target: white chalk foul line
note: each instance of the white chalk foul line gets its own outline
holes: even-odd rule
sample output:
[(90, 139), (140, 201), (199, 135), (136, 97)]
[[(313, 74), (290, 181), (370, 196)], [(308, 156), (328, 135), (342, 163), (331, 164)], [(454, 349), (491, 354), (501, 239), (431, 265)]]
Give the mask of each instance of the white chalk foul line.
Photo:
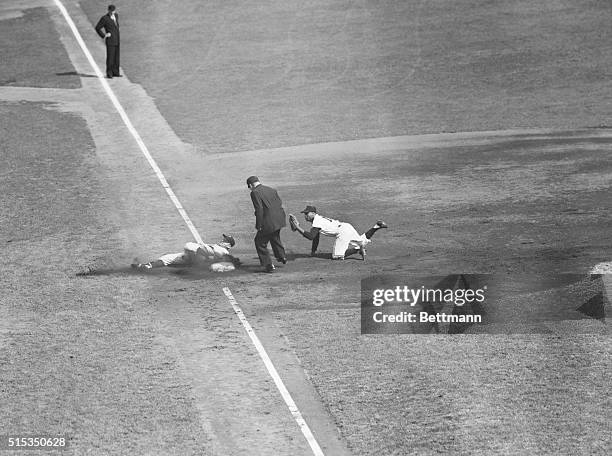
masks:
[(90, 52), (68, 12), (60, 0), (54, 0), (73, 33), (78, 43), (96, 74), (102, 86), (122, 119), (128, 130), (134, 138), (140, 149), (154, 171), (158, 179), (191, 232), (197, 242), (203, 245), (203, 240), (182, 205), (169, 185), (165, 177), (150, 153), (147, 147), (111, 88), (105, 78)]
[(223, 290), (235, 312), (242, 324), (275, 383), (284, 401), (309, 444), (314, 455), (317, 456), (324, 456), (324, 454), (294, 401), (264, 348), (245, 316), (231, 292), (229, 288), (224, 287)]
[[(119, 101), (92, 56), (68, 12), (60, 0), (54, 0), (72, 31), (79, 45), (84, 53), (110, 99), (127, 128), (134, 138), (143, 154), (154, 171), (160, 182), (190, 230), (195, 239), (199, 243), (203, 243), (203, 240), (167, 181), (162, 172), (148, 150), (146, 145), (133, 125)], [(291, 413), (309, 444), (315, 456), (324, 456), (324, 454), (279, 375), (260, 341), (227, 286), (223, 290), (246, 331), (253, 343)]]

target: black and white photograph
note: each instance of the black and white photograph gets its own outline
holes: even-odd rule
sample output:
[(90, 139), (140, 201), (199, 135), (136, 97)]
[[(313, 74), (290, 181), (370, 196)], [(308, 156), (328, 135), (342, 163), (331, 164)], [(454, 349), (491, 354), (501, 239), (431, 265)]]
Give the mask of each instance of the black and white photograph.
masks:
[(0, 455), (252, 456), (607, 455), (612, 453), (612, 30), (612, 1), (599, 0), (0, 0), (0, 248)]

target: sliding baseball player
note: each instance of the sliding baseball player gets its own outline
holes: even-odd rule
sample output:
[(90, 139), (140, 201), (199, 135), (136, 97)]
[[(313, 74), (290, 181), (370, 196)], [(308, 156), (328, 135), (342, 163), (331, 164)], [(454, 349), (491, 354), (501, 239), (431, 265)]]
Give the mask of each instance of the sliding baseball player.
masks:
[(230, 254), (230, 250), (235, 244), (234, 237), (223, 234), (222, 241), (216, 244), (200, 244), (193, 242), (186, 242), (183, 252), (167, 254), (162, 255), (156, 260), (151, 261), (147, 263), (135, 263), (131, 265), (133, 269), (144, 270), (148, 270), (161, 267), (176, 266), (184, 266), (209, 265), (209, 269), (214, 272), (226, 272), (235, 270), (240, 261)]

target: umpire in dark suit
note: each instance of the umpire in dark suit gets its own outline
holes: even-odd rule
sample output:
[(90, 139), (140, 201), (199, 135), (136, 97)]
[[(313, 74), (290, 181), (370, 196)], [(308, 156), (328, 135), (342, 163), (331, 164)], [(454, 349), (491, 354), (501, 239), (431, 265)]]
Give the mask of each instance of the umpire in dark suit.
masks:
[(121, 76), (119, 71), (120, 61), (120, 45), (119, 20), (115, 5), (109, 5), (107, 14), (101, 17), (95, 28), (96, 31), (103, 39), (104, 37), (107, 50), (106, 65), (106, 73), (108, 78), (119, 77)]
[(262, 266), (264, 266), (266, 272), (274, 272), (275, 268), (270, 256), (267, 246), (270, 242), (275, 258), (284, 264), (287, 262), (285, 250), (280, 238), (280, 229), (286, 226), (286, 215), (282, 206), (282, 202), (276, 190), (270, 187), (261, 184), (257, 176), (250, 176), (247, 180), (247, 185), (251, 191), (251, 198), (255, 210), (257, 234), (254, 239), (256, 249)]

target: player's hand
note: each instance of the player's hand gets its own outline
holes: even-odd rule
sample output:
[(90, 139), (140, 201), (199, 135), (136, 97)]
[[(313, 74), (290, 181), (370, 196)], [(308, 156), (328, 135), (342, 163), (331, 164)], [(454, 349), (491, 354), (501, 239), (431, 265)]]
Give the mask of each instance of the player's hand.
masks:
[(111, 36), (111, 33), (107, 32), (105, 36), (105, 38), (107, 38)]

